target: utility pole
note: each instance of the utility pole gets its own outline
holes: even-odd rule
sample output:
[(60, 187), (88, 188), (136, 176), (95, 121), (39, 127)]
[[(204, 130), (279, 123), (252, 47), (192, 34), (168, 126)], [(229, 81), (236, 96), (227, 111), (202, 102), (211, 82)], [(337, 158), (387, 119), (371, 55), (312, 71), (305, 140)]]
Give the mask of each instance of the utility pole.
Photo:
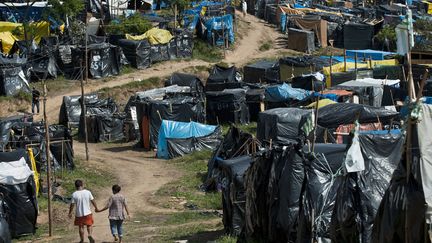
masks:
[(46, 150), (46, 154), (47, 172), (47, 176), (48, 198), (48, 213), (49, 231), (49, 235), (51, 238), (52, 234), (52, 218), (51, 197), (52, 193), (51, 182), (51, 172), (50, 151), (50, 146), (49, 127), (46, 112), (46, 108), (47, 92), (45, 80), (43, 82), (43, 104), (44, 112), (43, 112), (45, 128), (45, 136), (46, 144), (45, 142)]

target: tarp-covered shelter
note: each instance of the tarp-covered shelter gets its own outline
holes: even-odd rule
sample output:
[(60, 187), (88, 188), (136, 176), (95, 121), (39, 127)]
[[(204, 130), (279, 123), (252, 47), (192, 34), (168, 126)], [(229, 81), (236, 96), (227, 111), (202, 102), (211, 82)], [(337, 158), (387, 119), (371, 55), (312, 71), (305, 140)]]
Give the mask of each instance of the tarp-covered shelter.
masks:
[(0, 95), (7, 96), (13, 96), (19, 93), (20, 92), (30, 93), (30, 87), (29, 85), (26, 77), (21, 66), (16, 66), (14, 67), (1, 67), (0, 70)]
[(238, 79), (237, 74), (237, 70), (235, 66), (229, 67), (224, 67), (216, 65), (215, 65), (210, 72), (209, 76), (207, 80), (205, 88), (206, 88), (206, 91), (221, 91), (225, 89), (229, 89), (240, 88), (241, 84)]
[(197, 76), (189, 74), (183, 73), (173, 73), (169, 78), (165, 80), (165, 87), (176, 85), (183, 87), (189, 87), (190, 89), (190, 94), (195, 97), (200, 97), (204, 98), (204, 87), (202, 82)]
[(323, 47), (327, 47), (327, 21), (322, 19), (318, 16), (304, 16), (296, 17), (298, 16), (294, 16), (292, 17), (288, 17), (288, 24), (300, 29), (314, 32), (319, 46), (325, 48)]
[(279, 81), (279, 69), (278, 62), (268, 61), (263, 60), (265, 61), (259, 61), (255, 63), (251, 64), (249, 64), (243, 67), (243, 74), (244, 76), (243, 81), (247, 83), (274, 83), (278, 81)]
[(286, 83), (282, 83), (284, 84), (275, 85), (267, 87), (266, 86), (265, 95), (265, 101), (268, 102), (288, 102), (294, 100), (300, 101), (305, 99), (310, 95), (310, 91), (305, 90), (296, 88), (294, 88), (290, 85)]
[(193, 97), (180, 96), (161, 100), (155, 100), (150, 97), (135, 101), (134, 104), (136, 108), (138, 124), (140, 129), (140, 140), (145, 149), (157, 148), (157, 144), (159, 131), (162, 121), (166, 120), (184, 122), (196, 121), (201, 123), (205, 122), (205, 113), (204, 102), (200, 99)]
[(347, 49), (370, 49), (372, 46), (372, 41), (374, 34), (374, 26), (369, 24), (355, 23), (345, 23), (344, 26), (343, 32), (344, 38), (344, 48)]
[[(81, 96), (79, 95), (75, 95), (77, 96), (64, 96), (63, 99), (59, 114), (59, 123), (68, 127), (71, 126), (78, 126), (79, 122), (80, 122), (81, 108), (81, 100), (80, 102)], [(86, 101), (86, 103), (91, 103), (98, 100), (99, 99), (97, 94), (87, 94), (83, 96)]]
[(6, 213), (8, 216), (9, 229), (12, 237), (17, 237), (27, 235), (34, 234), (36, 230), (36, 223), (38, 212), (35, 183), (33, 177), (33, 172), (30, 168), (30, 160), (24, 148), (13, 152), (0, 152), (0, 193), (3, 194), (6, 205)]
[(334, 208), (331, 220), (327, 225), (330, 229), (331, 233), (331, 239), (336, 242), (374, 242), (372, 239), (372, 229), (376, 214), (383, 198), (386, 190), (389, 186), (393, 173), (398, 165), (402, 155), (401, 151), (403, 148), (404, 138), (400, 130), (373, 131), (363, 132), (359, 135), (359, 140), (362, 156), (364, 159), (365, 170), (357, 172), (352, 172), (342, 176), (337, 194), (333, 197), (334, 201)]
[(288, 40), (287, 47), (294, 50), (307, 53), (311, 53), (316, 50), (315, 49), (315, 39), (314, 32), (310, 31), (297, 29), (293, 28), (289, 28), (288, 31)]
[(296, 76), (301, 75), (307, 72), (310, 72), (312, 66), (316, 70), (322, 70), (326, 66), (330, 66), (330, 59), (324, 59), (319, 57), (311, 56), (307, 56), (289, 57), (284, 57), (279, 59), (280, 79), (282, 81), (287, 81)]
[(215, 45), (221, 46), (225, 44), (224, 40), (230, 43), (234, 43), (235, 36), (234, 33), (234, 28), (233, 17), (231, 14), (227, 14), (227, 15), (215, 17), (203, 17), (201, 21), (203, 26), (205, 27), (205, 34), (207, 41)]
[(399, 113), (395, 111), (388, 110), (382, 107), (374, 107), (366, 105), (357, 104), (351, 103), (337, 103), (335, 104), (328, 105), (319, 109), (318, 116), (318, 125), (328, 128), (335, 128), (340, 125), (353, 124), (358, 117), (359, 124), (368, 123), (378, 122), (385, 123), (390, 121), (399, 117)]
[(275, 108), (260, 113), (259, 116), (257, 126), (257, 137), (260, 141), (268, 143), (276, 144), (281, 145), (286, 145), (292, 143), (296, 143), (301, 141), (306, 138), (307, 135), (302, 128), (308, 120), (312, 119), (312, 110), (304, 110), (297, 108)]
[(158, 137), (157, 156), (159, 158), (169, 159), (191, 153), (195, 151), (199, 151), (207, 149), (215, 149), (221, 141), (221, 128), (218, 126), (207, 125), (195, 122), (182, 122), (163, 120), (161, 124)]
[(247, 170), (253, 162), (253, 159), (249, 156), (245, 155), (231, 159), (224, 160), (220, 160), (218, 164), (222, 172), (224, 179), (226, 180), (222, 187), (223, 222), (227, 234), (239, 236), (242, 231), (245, 223), (246, 195), (244, 176)]
[(242, 89), (226, 89), (222, 91), (210, 91), (206, 92), (207, 103), (206, 107), (207, 117), (207, 122), (211, 124), (236, 123), (240, 124), (244, 124), (249, 123), (249, 111), (248, 106), (246, 102), (246, 90)]
[(92, 44), (88, 45), (89, 70), (89, 74), (94, 78), (102, 78), (111, 76), (119, 74), (121, 65), (120, 62), (120, 51), (119, 47), (112, 45), (108, 43), (101, 43), (99, 44)]
[(133, 40), (122, 39), (118, 40), (118, 45), (122, 48), (123, 52), (127, 59), (130, 64), (134, 67), (138, 69), (144, 69), (150, 67), (151, 63), (150, 54), (150, 45), (147, 40)]

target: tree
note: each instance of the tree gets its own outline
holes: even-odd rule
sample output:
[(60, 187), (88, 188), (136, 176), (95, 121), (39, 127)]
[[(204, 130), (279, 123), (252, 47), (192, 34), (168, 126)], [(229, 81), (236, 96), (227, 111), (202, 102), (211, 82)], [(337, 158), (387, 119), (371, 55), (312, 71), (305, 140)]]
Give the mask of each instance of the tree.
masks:
[(85, 6), (83, 0), (69, 0), (65, 1), (55, 0), (48, 0), (48, 5), (51, 5), (51, 8), (47, 8), (45, 12), (45, 16), (48, 17), (48, 16), (55, 19), (55, 20), (64, 22), (66, 19), (66, 17), (72, 18), (72, 19), (76, 17), (79, 13), (83, 11)]

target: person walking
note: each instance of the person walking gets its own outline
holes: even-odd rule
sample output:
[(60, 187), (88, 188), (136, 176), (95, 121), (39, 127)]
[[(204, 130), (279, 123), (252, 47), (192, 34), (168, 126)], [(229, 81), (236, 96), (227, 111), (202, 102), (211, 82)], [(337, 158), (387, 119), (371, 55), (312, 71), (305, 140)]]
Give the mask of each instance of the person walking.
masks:
[(39, 114), (40, 108), (40, 101), (39, 103), (40, 97), (40, 92), (34, 87), (33, 86), (32, 93), (32, 113), (35, 114), (35, 107), (37, 111), (37, 114)]
[(242, 8), (243, 16), (246, 17), (247, 11), (247, 4), (245, 0), (242, 0)]
[(75, 183), (76, 191), (72, 195), (72, 200), (70, 206), (69, 213), (69, 217), (72, 218), (73, 210), (75, 205), (76, 207), (74, 225), (78, 226), (79, 228), (80, 243), (84, 243), (84, 227), (87, 226), (88, 238), (91, 243), (95, 242), (92, 236), (93, 218), (90, 203), (94, 206), (95, 210), (98, 211), (98, 208), (92, 194), (89, 190), (84, 189), (84, 184), (82, 180), (76, 180)]
[(108, 218), (110, 223), (110, 228), (115, 242), (122, 242), (123, 234), (123, 230), (122, 225), (125, 218), (124, 210), (126, 211), (128, 218), (130, 218), (128, 209), (125, 197), (121, 193), (120, 195), (121, 187), (117, 184), (112, 186), (112, 190), (113, 194), (109, 199), (105, 207), (99, 210), (96, 210), (96, 212), (101, 212), (109, 209), (109, 214)]

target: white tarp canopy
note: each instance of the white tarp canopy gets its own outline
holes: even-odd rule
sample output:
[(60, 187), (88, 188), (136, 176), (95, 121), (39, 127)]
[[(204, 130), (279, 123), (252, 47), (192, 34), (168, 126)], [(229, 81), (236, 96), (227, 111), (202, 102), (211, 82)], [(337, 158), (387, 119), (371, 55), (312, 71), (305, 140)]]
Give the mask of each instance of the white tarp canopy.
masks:
[(430, 220), (432, 219), (432, 137), (430, 133), (432, 130), (432, 105), (422, 104), (422, 111), (419, 118), (420, 122), (418, 124), (417, 132), (420, 150), (420, 165), (422, 181), (424, 194), (427, 205), (426, 218)]
[(0, 184), (13, 185), (22, 184), (20, 183), (25, 183), (28, 179), (33, 173), (27, 164), (27, 163), (24, 157), (21, 157), (20, 159), (16, 161), (2, 162), (0, 160)]

